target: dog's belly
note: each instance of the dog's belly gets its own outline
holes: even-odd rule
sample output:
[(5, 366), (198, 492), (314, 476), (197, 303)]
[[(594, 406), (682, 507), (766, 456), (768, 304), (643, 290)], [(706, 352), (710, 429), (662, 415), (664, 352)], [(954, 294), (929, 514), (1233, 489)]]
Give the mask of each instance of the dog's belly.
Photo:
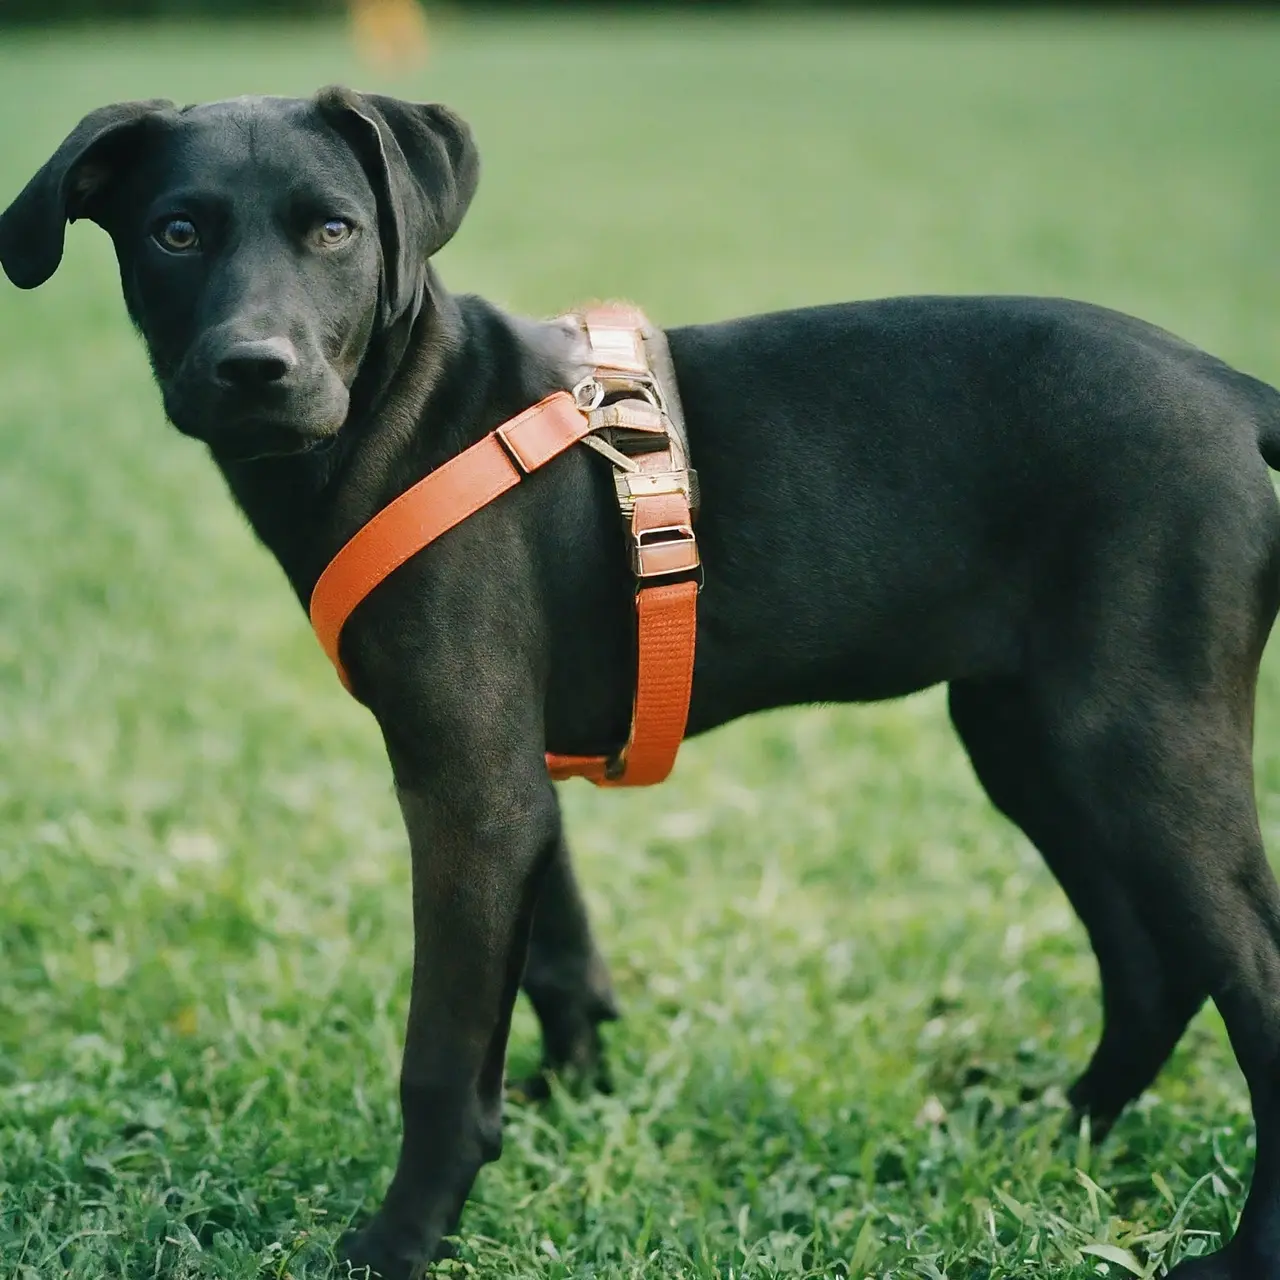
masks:
[(688, 732), (694, 735), (744, 714), (775, 707), (818, 702), (869, 702), (907, 695), (939, 683), (963, 679), (1000, 677), (1018, 670), (1022, 603), (982, 588), (958, 593), (953, 588), (933, 597), (899, 598), (895, 592), (874, 602), (820, 595), (779, 610), (719, 609), (709, 588), (699, 628), (697, 666)]

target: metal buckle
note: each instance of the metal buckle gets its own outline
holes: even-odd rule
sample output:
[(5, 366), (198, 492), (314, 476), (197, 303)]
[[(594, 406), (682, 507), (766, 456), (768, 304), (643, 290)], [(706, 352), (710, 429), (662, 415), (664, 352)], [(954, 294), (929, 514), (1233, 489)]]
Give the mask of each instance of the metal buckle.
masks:
[(603, 400), (605, 391), (603, 386), (592, 373), (584, 378), (574, 386), (571, 393), (578, 409), (588, 413), (599, 407)]
[(622, 394), (648, 402), (661, 412), (666, 413), (665, 402), (656, 379), (653, 375), (620, 372), (596, 366), (592, 372), (578, 382), (571, 390), (578, 408), (585, 412), (591, 412), (601, 405), (606, 395)]
[(647, 529), (633, 535), (630, 551), (631, 566), (635, 576), (643, 581), (653, 578), (695, 571), (700, 567), (700, 558), (694, 533), (690, 525), (682, 524)]
[(661, 472), (647, 472), (629, 470), (615, 472), (614, 481), (619, 505), (625, 517), (630, 518), (637, 498), (676, 494), (682, 495), (693, 505), (692, 499), (694, 488), (688, 470), (677, 470)]

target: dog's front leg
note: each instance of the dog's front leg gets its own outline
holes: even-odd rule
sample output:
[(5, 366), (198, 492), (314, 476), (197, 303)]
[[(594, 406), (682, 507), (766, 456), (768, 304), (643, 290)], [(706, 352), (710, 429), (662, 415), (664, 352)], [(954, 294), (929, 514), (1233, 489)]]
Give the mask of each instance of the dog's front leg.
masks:
[(399, 796), (410, 838), (415, 939), (412, 990), (400, 1085), (404, 1135), (399, 1161), (382, 1206), (368, 1226), (347, 1247), (347, 1261), (391, 1280), (403, 1280), (437, 1255), (442, 1238), (453, 1231), (480, 1165), (497, 1157), (501, 1147), (503, 1068), (512, 1009), (524, 964), (538, 881), (559, 840), (559, 818), (553, 790), (538, 756), (530, 767), (486, 778), (486, 761), (472, 753), (422, 781), (398, 765)]

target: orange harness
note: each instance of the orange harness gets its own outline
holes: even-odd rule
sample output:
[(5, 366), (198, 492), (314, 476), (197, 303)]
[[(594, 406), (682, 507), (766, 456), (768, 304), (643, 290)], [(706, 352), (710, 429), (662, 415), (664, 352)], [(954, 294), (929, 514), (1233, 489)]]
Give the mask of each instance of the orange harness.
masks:
[(591, 373), (571, 392), (558, 391), (502, 425), (422, 479), (376, 515), (347, 542), (321, 574), (310, 599), (310, 618), (319, 640), (346, 687), (351, 688), (339, 655), (340, 634), (350, 613), (379, 583), (417, 552), (577, 443), (591, 447), (612, 462), (619, 505), (629, 536), (631, 567), (636, 577), (637, 674), (630, 735), (614, 756), (585, 757), (546, 755), (548, 769), (555, 780), (581, 776), (601, 786), (649, 785), (667, 778), (686, 730), (694, 662), (699, 555), (691, 523), (697, 504), (697, 474), (690, 468), (679, 402), (665, 341), (636, 308), (600, 305), (576, 317), (588, 347)]

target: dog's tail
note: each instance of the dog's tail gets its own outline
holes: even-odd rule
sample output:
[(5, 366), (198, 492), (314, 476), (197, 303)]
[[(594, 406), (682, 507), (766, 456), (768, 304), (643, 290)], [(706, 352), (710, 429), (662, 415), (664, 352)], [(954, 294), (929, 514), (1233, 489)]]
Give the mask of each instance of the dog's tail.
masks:
[(1263, 421), (1259, 436), (1259, 449), (1264, 460), (1272, 470), (1280, 471), (1280, 406), (1275, 412)]
[(1237, 384), (1247, 394), (1258, 431), (1258, 445), (1262, 458), (1272, 470), (1280, 471), (1280, 390), (1250, 376), (1233, 370)]

